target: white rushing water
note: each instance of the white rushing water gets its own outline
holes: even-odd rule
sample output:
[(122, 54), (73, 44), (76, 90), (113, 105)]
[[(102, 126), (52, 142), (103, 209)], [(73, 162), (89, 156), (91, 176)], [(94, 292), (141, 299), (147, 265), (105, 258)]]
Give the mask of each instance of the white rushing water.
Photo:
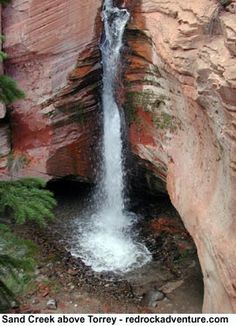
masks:
[(102, 174), (97, 191), (94, 197), (95, 203), (93, 209), (93, 213), (83, 221), (77, 220), (80, 231), (78, 237), (79, 245), (71, 252), (80, 256), (86, 264), (91, 266), (96, 271), (106, 271), (123, 272), (128, 271), (136, 267), (141, 266), (150, 260), (150, 254), (144, 245), (136, 241), (135, 237), (132, 233), (132, 228), (137, 218), (135, 214), (125, 211), (123, 190), (124, 186), (124, 180), (122, 156), (121, 121), (119, 109), (116, 103), (114, 95), (117, 75), (120, 62), (120, 53), (122, 46), (122, 39), (125, 27), (129, 19), (129, 12), (125, 9), (120, 9), (114, 6), (112, 0), (105, 0), (103, 11), (103, 16), (105, 36), (101, 46), (103, 69), (103, 88), (102, 101), (104, 118), (103, 143), (103, 165)]

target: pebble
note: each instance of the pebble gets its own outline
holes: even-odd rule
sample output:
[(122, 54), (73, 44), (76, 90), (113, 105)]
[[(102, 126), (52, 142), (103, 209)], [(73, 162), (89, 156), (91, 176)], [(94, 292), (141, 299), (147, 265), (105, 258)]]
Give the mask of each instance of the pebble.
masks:
[(11, 304), (11, 308), (18, 308), (19, 306), (19, 305), (16, 301), (12, 301)]
[(51, 268), (53, 267), (53, 262), (52, 264), (51, 262), (47, 264), (46, 267)]
[(39, 274), (36, 278), (37, 281), (41, 283), (45, 280), (47, 280), (46, 276)]
[(39, 304), (39, 299), (38, 298), (34, 298), (32, 301), (32, 305), (34, 305)]
[(162, 292), (158, 290), (151, 290), (144, 295), (143, 303), (149, 307), (155, 307), (157, 306), (157, 302), (163, 300), (165, 298), (165, 294)]
[(41, 274), (39, 273), (41, 273), (39, 269), (37, 269), (35, 271), (35, 275), (37, 276)]
[(235, 3), (231, 3), (227, 8), (227, 10), (233, 14), (235, 14), (236, 12), (236, 4)]
[(69, 275), (74, 276), (76, 276), (78, 274), (78, 270), (76, 269), (70, 269), (67, 271)]
[(163, 286), (162, 285), (161, 289), (164, 293), (168, 294), (172, 292), (181, 286), (184, 282), (184, 280), (180, 280), (176, 281), (172, 281), (168, 282)]
[(57, 303), (55, 299), (49, 299), (47, 302), (47, 308), (51, 310), (56, 310), (57, 308)]

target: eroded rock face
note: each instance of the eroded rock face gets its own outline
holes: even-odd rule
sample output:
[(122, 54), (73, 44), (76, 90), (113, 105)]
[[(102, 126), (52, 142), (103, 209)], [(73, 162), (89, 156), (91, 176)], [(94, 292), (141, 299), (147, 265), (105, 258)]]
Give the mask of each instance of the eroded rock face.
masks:
[[(6, 36), (4, 48), (8, 55), (8, 59), (5, 63), (5, 71), (13, 77), (25, 92), (27, 98), (13, 106), (11, 115), (12, 143), (12, 150), (16, 160), (24, 155), (26, 164), (17, 172), (19, 176), (28, 175), (39, 175), (48, 178), (70, 175), (78, 175), (85, 179), (91, 178), (93, 174), (92, 166), (95, 138), (98, 131), (98, 104), (101, 74), (100, 61), (98, 47), (101, 31), (100, 14), (101, 0), (79, 1), (47, 0), (43, 1), (33, 0), (22, 1), (15, 0), (3, 10), (3, 32)], [(4, 167), (6, 159), (0, 165)]]
[(226, 9), (219, 6), (218, 1), (202, 0), (198, 1), (172, 0), (166, 2), (159, 0), (142, 0), (140, 6), (133, 8), (133, 18), (127, 30), (126, 37), (129, 49), (126, 53), (125, 85), (128, 90), (123, 96), (123, 101), (130, 127), (130, 139), (133, 152), (145, 161), (160, 178), (166, 182), (171, 199), (196, 243), (204, 277), (205, 293), (203, 311), (208, 312), (236, 312), (236, 239), (234, 235), (236, 226), (235, 214), (236, 210), (235, 192), (236, 184), (236, 142), (235, 123), (236, 95), (236, 30), (235, 1)]
[[(236, 145), (235, 123), (236, 100), (236, 1), (226, 8), (220, 7), (217, 0), (188, 1), (184, 0), (141, 0), (137, 1), (119, 0), (119, 4), (132, 10), (132, 17), (126, 33), (126, 47), (124, 51), (124, 88), (117, 96), (123, 104), (129, 126), (130, 143), (133, 154), (142, 162), (142, 166), (158, 176), (162, 190), (166, 182), (171, 199), (196, 243), (204, 277), (205, 293), (203, 311), (208, 312), (236, 312), (236, 240), (235, 235)], [(50, 178), (57, 176), (77, 175), (85, 179), (93, 177), (94, 155), (99, 129), (99, 97), (101, 78), (100, 57), (98, 47), (101, 30), (100, 14), (101, 0), (76, 1), (50, 0), (14, 0), (3, 12), (3, 30), (6, 35), (5, 49), (10, 55), (5, 68), (26, 92), (26, 100), (13, 105), (11, 127), (12, 146), (10, 139), (10, 127), (5, 117), (5, 110), (0, 108), (0, 118), (4, 118), (0, 125), (0, 172), (4, 172), (11, 149), (15, 158), (21, 163), (19, 175), (38, 175)]]

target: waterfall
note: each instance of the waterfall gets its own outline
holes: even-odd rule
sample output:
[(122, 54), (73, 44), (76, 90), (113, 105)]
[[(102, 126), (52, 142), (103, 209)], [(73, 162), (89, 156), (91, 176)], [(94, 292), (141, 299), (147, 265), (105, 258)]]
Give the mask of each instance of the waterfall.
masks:
[(111, 209), (116, 216), (122, 216), (122, 212), (124, 208), (123, 189), (122, 148), (121, 131), (121, 120), (119, 110), (114, 97), (116, 78), (119, 67), (120, 51), (122, 47), (122, 38), (126, 24), (129, 18), (129, 14), (127, 10), (123, 9), (114, 8), (111, 0), (106, 0), (104, 6), (103, 15), (105, 38), (101, 46), (103, 69), (103, 84), (102, 101), (104, 117), (103, 136), (103, 157), (104, 161), (103, 168), (103, 178), (101, 181), (101, 190), (104, 195), (104, 201), (103, 203), (105, 211)]
[(122, 47), (122, 41), (124, 30), (130, 15), (126, 9), (120, 9), (114, 6), (112, 0), (105, 0), (102, 14), (104, 25), (104, 36), (101, 46), (103, 70), (103, 90), (102, 95), (103, 117), (103, 124), (102, 175), (100, 179), (94, 199), (94, 203), (92, 210), (84, 223), (79, 222), (80, 233), (78, 240), (80, 244), (77, 250), (76, 254), (80, 256), (86, 264), (91, 266), (96, 271), (115, 271), (124, 272), (130, 270), (135, 267), (141, 266), (150, 260), (150, 254), (144, 245), (136, 241), (135, 236), (132, 232), (132, 227), (136, 221), (137, 217), (135, 214), (125, 211), (124, 202), (124, 179), (122, 153), (121, 121), (120, 112), (114, 96), (116, 83), (120, 62), (120, 54)]

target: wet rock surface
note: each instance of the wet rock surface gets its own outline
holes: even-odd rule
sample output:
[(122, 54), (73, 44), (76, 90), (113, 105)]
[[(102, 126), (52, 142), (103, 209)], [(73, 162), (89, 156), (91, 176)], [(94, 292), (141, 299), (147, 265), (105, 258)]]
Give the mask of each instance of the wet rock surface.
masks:
[[(201, 312), (202, 300), (202, 283), (201, 274), (196, 255), (195, 250), (185, 252), (183, 256), (177, 249), (179, 238), (175, 238), (176, 234), (168, 233), (165, 228), (157, 231), (152, 225), (159, 217), (141, 220), (138, 226), (142, 231), (141, 236), (143, 241), (147, 243), (153, 255), (152, 262), (136, 270), (122, 275), (106, 272), (97, 273), (83, 263), (81, 259), (72, 256), (66, 247), (65, 233), (62, 224), (68, 228), (68, 222), (74, 215), (79, 216), (83, 199), (79, 200), (75, 194), (74, 198), (60, 198), (58, 207), (56, 211), (57, 218), (47, 229), (39, 230), (32, 226), (23, 227), (19, 228), (18, 232), (33, 239), (39, 247), (39, 253), (37, 258), (39, 262), (34, 283), (36, 289), (27, 296), (24, 296), (21, 311), (27, 311), (54, 312), (47, 304), (51, 298), (56, 301), (56, 312), (83, 312), (88, 313), (111, 312), (123, 313), (168, 312)], [(169, 227), (173, 226), (173, 211), (171, 207), (166, 212), (166, 219), (169, 214)], [(188, 239), (188, 245), (193, 246), (189, 236), (185, 234)], [(184, 230), (182, 225), (179, 231), (182, 237)], [(160, 236), (163, 244), (158, 243)]]
[[(161, 181), (152, 183), (152, 177), (147, 173), (146, 181), (160, 188), (167, 184), (167, 189), (173, 203), (198, 247), (205, 283), (204, 312), (236, 312), (235, 272), (236, 268), (235, 249), (235, 195), (236, 181), (235, 131), (236, 79), (235, 75), (236, 51), (236, 1), (232, 0), (228, 6), (219, 6), (219, 1), (203, 0), (189, 2), (184, 0), (144, 0), (139, 1), (117, 1), (123, 6), (128, 7), (133, 14), (126, 35), (127, 50), (124, 54), (124, 85), (119, 95), (126, 113), (132, 152), (142, 161), (146, 168), (156, 175)], [(5, 36), (4, 49), (8, 55), (4, 70), (14, 78), (27, 95), (25, 100), (14, 105), (10, 124), (5, 119), (5, 108), (0, 108), (1, 123), (0, 128), (0, 171), (2, 179), (8, 177), (7, 165), (9, 153), (17, 154), (20, 160), (25, 154), (29, 164), (22, 166), (19, 176), (39, 175), (45, 178), (75, 174), (86, 180), (93, 178), (93, 156), (97, 143), (99, 112), (98, 97), (101, 77), (99, 55), (97, 49), (102, 25), (100, 17), (101, 1), (52, 0), (48, 1), (26, 0), (21, 2), (14, 0), (3, 11), (2, 31)], [(168, 241), (161, 246), (168, 247)]]

